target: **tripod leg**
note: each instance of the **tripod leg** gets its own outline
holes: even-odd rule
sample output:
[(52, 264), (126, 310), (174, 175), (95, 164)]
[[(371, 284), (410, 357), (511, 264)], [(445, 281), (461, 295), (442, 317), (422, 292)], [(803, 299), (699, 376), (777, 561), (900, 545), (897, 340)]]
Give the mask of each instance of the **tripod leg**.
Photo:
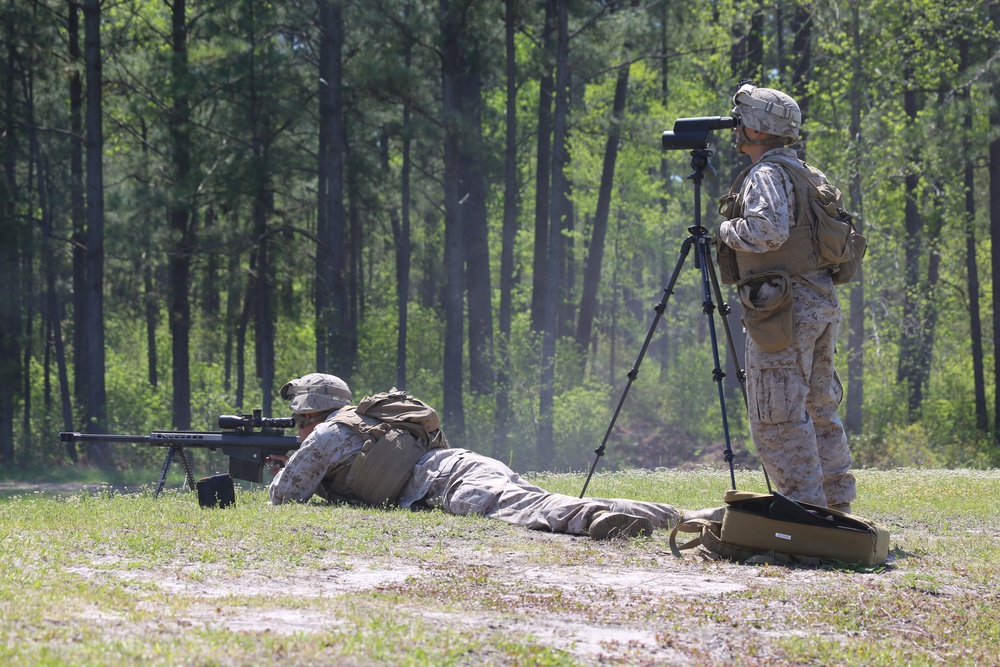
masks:
[(635, 361), (627, 376), (628, 380), (624, 388), (602, 441), (595, 451), (595, 458), (591, 466), (579, 498), (582, 499), (584, 495), (597, 466), (599, 460), (604, 454), (607, 442), (613, 429), (632, 384), (638, 375), (639, 369), (657, 326), (678, 278), (681, 269), (696, 237), (692, 237), (686, 239), (682, 244), (678, 259), (662, 295), (661, 300), (655, 305), (655, 315), (648, 329), (646, 336)]
[(714, 264), (709, 260), (708, 267), (713, 289), (722, 317), (723, 326), (727, 341), (728, 350), (737, 374), (737, 379), (744, 401), (744, 405), (747, 406), (746, 373), (742, 363), (742, 356), (736, 346), (728, 316), (732, 310), (723, 297), (720, 284)]
[(704, 296), (703, 309), (709, 320), (709, 330), (714, 364), (713, 379), (717, 384), (725, 443), (725, 459), (729, 466), (732, 488), (736, 488), (734, 464), (734, 456), (732, 451), (723, 383), (724, 374), (722, 370), (714, 319), (715, 304), (713, 303), (712, 288), (710, 275), (711, 259), (708, 249), (709, 238), (703, 234), (697, 237), (696, 248), (698, 265), (701, 270), (703, 292)]
[[(720, 310), (727, 340), (729, 353), (737, 373), (737, 379), (743, 398), (745, 408), (748, 408), (748, 402), (745, 367), (742, 366), (742, 357), (737, 349), (728, 316), (732, 310), (722, 296), (721, 286), (715, 265), (711, 260), (710, 250), (708, 254), (707, 266), (713, 289), (717, 301), (720, 305)], [(769, 493), (773, 493), (768, 473), (761, 460), (767, 488)]]

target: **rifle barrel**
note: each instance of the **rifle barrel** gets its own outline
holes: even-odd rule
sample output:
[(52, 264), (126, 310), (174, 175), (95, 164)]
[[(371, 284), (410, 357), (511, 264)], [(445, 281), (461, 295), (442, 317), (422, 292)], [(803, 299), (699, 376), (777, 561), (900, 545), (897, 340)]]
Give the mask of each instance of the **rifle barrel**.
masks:
[(157, 446), (172, 446), (201, 448), (240, 447), (297, 449), (299, 444), (296, 436), (258, 432), (248, 433), (180, 431), (157, 431), (147, 435), (97, 434), (73, 432), (59, 432), (59, 439), (63, 442), (82, 442), (91, 441), (141, 443)]

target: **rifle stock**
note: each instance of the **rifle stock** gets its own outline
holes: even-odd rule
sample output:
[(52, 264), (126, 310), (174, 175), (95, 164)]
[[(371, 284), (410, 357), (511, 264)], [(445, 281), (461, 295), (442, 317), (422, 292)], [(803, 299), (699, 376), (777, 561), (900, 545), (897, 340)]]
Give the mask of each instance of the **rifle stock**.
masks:
[(154, 496), (158, 496), (162, 489), (174, 455), (179, 455), (188, 487), (194, 490), (195, 484), (189, 460), (184, 449), (197, 448), (217, 450), (229, 457), (229, 472), (234, 478), (259, 483), (263, 482), (263, 470), (268, 457), (285, 454), (300, 447), (297, 437), (283, 434), (282, 429), (294, 427), (291, 419), (278, 419), (260, 417), (260, 410), (254, 410), (253, 415), (234, 416), (226, 415), (219, 417), (219, 425), (226, 431), (155, 431), (147, 435), (102, 434), (71, 432), (59, 432), (59, 439), (63, 442), (89, 442), (135, 443), (169, 448)]

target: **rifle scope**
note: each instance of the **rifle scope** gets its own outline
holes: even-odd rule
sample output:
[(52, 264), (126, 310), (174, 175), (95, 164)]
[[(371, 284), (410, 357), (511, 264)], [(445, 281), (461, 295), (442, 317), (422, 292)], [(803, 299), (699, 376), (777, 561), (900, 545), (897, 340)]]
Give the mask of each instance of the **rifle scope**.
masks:
[(218, 421), (219, 428), (229, 430), (238, 430), (272, 428), (280, 429), (293, 428), (294, 424), (293, 418), (278, 418), (262, 417), (259, 410), (255, 410), (253, 415), (223, 415), (219, 416)]

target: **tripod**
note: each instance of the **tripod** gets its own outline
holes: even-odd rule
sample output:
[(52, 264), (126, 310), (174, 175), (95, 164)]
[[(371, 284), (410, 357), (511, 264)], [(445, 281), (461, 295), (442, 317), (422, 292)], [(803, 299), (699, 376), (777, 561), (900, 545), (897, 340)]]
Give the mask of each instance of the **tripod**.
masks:
[[(595, 451), (595, 457), (580, 495), (584, 495), (600, 459), (605, 453), (606, 445), (631, 387), (638, 375), (639, 368), (675, 285), (684, 262), (693, 247), (695, 251), (695, 267), (700, 270), (703, 301), (703, 313), (707, 315), (714, 363), (713, 380), (717, 383), (725, 445), (725, 460), (728, 464), (732, 489), (736, 489), (735, 475), (723, 384), (724, 373), (721, 368), (714, 317), (716, 308), (712, 295), (718, 301), (731, 358), (737, 367), (737, 373), (745, 407), (747, 403), (745, 370), (739, 368), (737, 351), (727, 317), (732, 309), (723, 301), (717, 272), (711, 258), (710, 247), (711, 240), (705, 227), (701, 223), (701, 186), (707, 169), (710, 178), (714, 178), (716, 173), (710, 162), (713, 152), (706, 149), (693, 149), (691, 153), (691, 165), (694, 171), (688, 178), (693, 180), (695, 188), (695, 212), (694, 225), (688, 228), (690, 235), (682, 244), (679, 257), (660, 300), (654, 308), (655, 314), (633, 366), (628, 373), (628, 381), (621, 395), (601, 444)], [(771, 483), (767, 480), (769, 492)]]

